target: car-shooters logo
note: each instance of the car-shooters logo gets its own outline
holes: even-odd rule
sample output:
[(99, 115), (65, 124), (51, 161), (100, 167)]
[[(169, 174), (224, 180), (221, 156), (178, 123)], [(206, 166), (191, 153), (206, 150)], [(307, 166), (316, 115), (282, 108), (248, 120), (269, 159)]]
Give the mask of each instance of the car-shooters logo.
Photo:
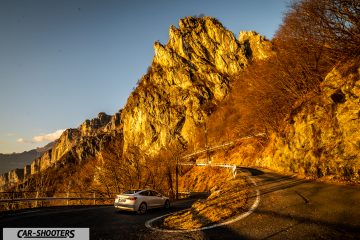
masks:
[(4, 240), (33, 239), (47, 239), (45, 240), (54, 239), (60, 239), (83, 240), (89, 240), (89, 228), (3, 228), (3, 238)]

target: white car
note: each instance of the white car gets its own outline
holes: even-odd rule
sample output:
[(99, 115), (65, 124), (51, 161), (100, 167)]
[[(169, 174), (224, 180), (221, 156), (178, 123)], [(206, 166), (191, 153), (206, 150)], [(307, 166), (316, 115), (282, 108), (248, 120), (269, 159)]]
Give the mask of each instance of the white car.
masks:
[(170, 202), (169, 198), (164, 196), (157, 192), (153, 190), (145, 189), (147, 190), (128, 190), (121, 194), (116, 196), (114, 204), (115, 208), (123, 210), (137, 211), (140, 214), (144, 214), (148, 209), (157, 208), (170, 208)]

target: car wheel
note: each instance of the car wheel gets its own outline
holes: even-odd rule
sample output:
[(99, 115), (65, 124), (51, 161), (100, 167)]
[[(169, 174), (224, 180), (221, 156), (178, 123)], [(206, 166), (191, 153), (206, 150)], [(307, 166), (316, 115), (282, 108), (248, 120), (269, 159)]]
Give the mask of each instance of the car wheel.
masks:
[(169, 209), (170, 207), (170, 201), (168, 200), (166, 200), (164, 206), (165, 209)]
[(147, 210), (147, 206), (146, 203), (141, 203), (138, 210), (138, 214), (145, 214)]

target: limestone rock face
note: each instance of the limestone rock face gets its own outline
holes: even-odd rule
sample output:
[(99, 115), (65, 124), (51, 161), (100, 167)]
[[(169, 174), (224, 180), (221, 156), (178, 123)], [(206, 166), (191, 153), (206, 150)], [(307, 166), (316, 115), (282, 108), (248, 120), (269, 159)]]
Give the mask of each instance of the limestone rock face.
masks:
[(9, 174), (7, 173), (3, 173), (5, 174), (1, 174), (0, 177), (0, 191), (6, 191), (8, 186), (9, 180)]
[(0, 175), (0, 189), (1, 191), (5, 191), (10, 187), (14, 186), (17, 184), (22, 182), (24, 178), (24, 169), (14, 169), (12, 170), (11, 170), (7, 173)]
[(82, 136), (85, 136), (96, 135), (96, 134), (100, 128), (102, 128), (106, 125), (111, 121), (112, 116), (105, 114), (107, 113), (102, 112), (98, 114), (98, 117), (91, 120), (85, 120), (85, 121), (79, 128), (80, 131)]
[(240, 44), (244, 45), (246, 54), (246, 56), (252, 59), (253, 60), (263, 60), (269, 57), (273, 54), (271, 42), (265, 39), (265, 37), (261, 35), (254, 31), (241, 31), (239, 35), (239, 40)]
[[(104, 130), (114, 117), (101, 112), (96, 118), (90, 120), (86, 120), (76, 129), (67, 129), (61, 136), (57, 142), (52, 149), (49, 159), (45, 156), (40, 157), (42, 158), (44, 157), (42, 165), (46, 168), (48, 168), (44, 166), (48, 166), (62, 158), (63, 155), (65, 154), (78, 144), (82, 144), (84, 138), (89, 137), (94, 137), (104, 132)], [(42, 170), (42, 168), (39, 169)]]
[(80, 138), (81, 134), (81, 132), (77, 129), (66, 129), (60, 137), (57, 142), (54, 146), (52, 150), (52, 155), (51, 153), (52, 159), (50, 159), (55, 161), (59, 159), (67, 152), (71, 149), (73, 145), (76, 145)]
[[(51, 167), (60, 168), (65, 164), (84, 161), (96, 157), (102, 148), (113, 141), (122, 142), (121, 149), (125, 152), (132, 146), (136, 146), (146, 154), (157, 154), (161, 148), (166, 147), (173, 140), (185, 146), (192, 137), (197, 126), (201, 126), (205, 119), (228, 94), (231, 86), (231, 79), (243, 70), (253, 58), (262, 58), (254, 54), (261, 51), (252, 48), (261, 48), (263, 44), (268, 44), (266, 40), (257, 34), (249, 35), (240, 42), (234, 37), (233, 33), (225, 29), (219, 21), (210, 17), (197, 18), (189, 17), (180, 20), (178, 28), (170, 27), (168, 44), (164, 45), (158, 42), (154, 44), (154, 58), (148, 71), (141, 79), (136, 89), (130, 96), (124, 109), (111, 116), (100, 112), (97, 117), (91, 120), (87, 120), (77, 128), (65, 130), (53, 147), (26, 167), (26, 177), (36, 174)], [(255, 53), (250, 57), (249, 52)], [(251, 40), (255, 38), (261, 40)]]
[(24, 178), (24, 169), (14, 169), (9, 172), (9, 184), (15, 184), (21, 182)]
[(122, 113), (124, 140), (124, 152), (131, 146), (138, 146), (142, 150), (151, 154), (156, 154), (161, 148), (166, 146), (170, 141), (175, 139), (180, 143), (185, 146), (195, 131), (195, 127), (200, 125), (204, 122), (204, 118), (212, 112), (218, 103), (226, 97), (230, 88), (230, 78), (244, 69), (249, 63), (245, 46), (239, 43), (231, 32), (225, 29), (216, 19), (208, 17), (198, 18), (188, 17), (180, 20), (178, 28), (170, 26), (169, 41), (165, 46), (158, 42), (154, 44), (155, 53), (152, 64), (147, 74), (143, 76), (137, 88), (130, 96)]
[(120, 111), (116, 113), (112, 116), (111, 117), (109, 122), (104, 126), (103, 131), (108, 133), (114, 131), (121, 131), (122, 129), (122, 125), (121, 114), (122, 110), (120, 110)]
[(86, 120), (76, 129), (68, 129), (62, 134), (53, 147), (53, 148), (47, 151), (40, 157), (34, 160), (31, 164), (31, 174), (35, 174), (52, 166), (68, 156), (70, 152), (80, 161), (88, 156), (95, 156), (96, 152), (99, 148), (98, 146), (104, 132), (114, 129), (119, 126), (119, 112), (113, 116), (100, 112), (96, 118), (90, 120)]
[(281, 135), (273, 136), (272, 142), (264, 154), (266, 156), (259, 160), (257, 164), (268, 166), (274, 166), (284, 170), (301, 173), (317, 177), (330, 176), (339, 176), (345, 179), (359, 180), (360, 168), (360, 73), (359, 64), (350, 62), (334, 68), (327, 76), (321, 86), (321, 94), (313, 97), (296, 108), (293, 113), (287, 125), (285, 135)]
[(0, 175), (0, 190), (4, 190), (26, 179), (32, 175), (37, 174), (51, 167), (60, 167), (68, 163), (80, 162), (95, 157), (98, 152), (103, 148), (104, 143), (112, 141), (113, 138), (122, 138), (121, 127), (121, 111), (112, 116), (104, 113), (99, 113), (97, 117), (91, 120), (87, 120), (76, 129), (67, 129), (54, 144), (51, 148), (47, 150), (39, 157), (32, 161), (30, 165), (26, 165), (23, 169), (17, 169)]

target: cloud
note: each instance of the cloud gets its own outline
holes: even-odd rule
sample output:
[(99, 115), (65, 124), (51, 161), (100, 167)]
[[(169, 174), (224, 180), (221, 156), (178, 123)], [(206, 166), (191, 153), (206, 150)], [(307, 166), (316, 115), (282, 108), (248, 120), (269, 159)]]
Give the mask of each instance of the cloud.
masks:
[(25, 143), (26, 141), (26, 140), (22, 138), (19, 138), (15, 141), (18, 143)]
[(65, 130), (66, 129), (59, 129), (52, 133), (42, 135), (34, 136), (32, 139), (32, 141), (37, 143), (38, 142), (53, 141), (59, 138), (61, 135)]

